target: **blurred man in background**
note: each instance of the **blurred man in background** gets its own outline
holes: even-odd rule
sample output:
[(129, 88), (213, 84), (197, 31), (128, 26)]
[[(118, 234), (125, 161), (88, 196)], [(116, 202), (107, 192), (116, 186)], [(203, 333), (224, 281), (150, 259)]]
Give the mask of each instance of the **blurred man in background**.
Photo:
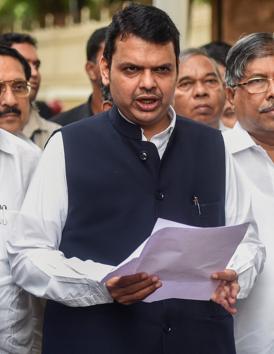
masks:
[(219, 70), (224, 81), (225, 77), (226, 61), (226, 57), (228, 52), (231, 47), (230, 45), (224, 42), (220, 41), (213, 41), (202, 46), (199, 48), (204, 51), (212, 58), (217, 62)]
[[(225, 83), (226, 58), (228, 52), (231, 47), (230, 45), (222, 41), (214, 41), (199, 47), (203, 50), (212, 58), (217, 62), (219, 71), (220, 71), (222, 79)], [(231, 104), (228, 99), (226, 99), (222, 115), (221, 116), (221, 120), (225, 127), (232, 128), (235, 124), (237, 120), (235, 113)]]
[(43, 149), (48, 139), (54, 131), (60, 128), (60, 125), (53, 122), (48, 121), (40, 116), (35, 106), (35, 100), (39, 90), (41, 79), (40, 71), (39, 70), (41, 63), (38, 57), (37, 50), (37, 43), (35, 39), (28, 34), (11, 32), (0, 35), (0, 43), (15, 49), (27, 60), (31, 68), (31, 75), (30, 80), (31, 90), (29, 99), (32, 104), (30, 115), (23, 129), (23, 134), (41, 148)]
[(92, 86), (92, 93), (89, 97), (87, 102), (71, 109), (56, 116), (56, 117), (52, 119), (63, 126), (81, 119), (89, 117), (93, 115), (102, 111), (102, 102), (103, 102), (101, 85), (102, 87), (101, 76), (99, 66), (99, 62), (104, 50), (105, 40), (106, 27), (103, 27), (96, 30), (90, 37), (87, 43), (86, 50), (87, 61), (85, 66), (86, 72), (88, 76)]
[(194, 49), (188, 49), (181, 53), (180, 58), (178, 81), (175, 93), (175, 102), (174, 107), (177, 114), (203, 123), (217, 129), (222, 127), (220, 120), (225, 101), (225, 92), (223, 83), (217, 65), (214, 60), (207, 56), (207, 54), (201, 50), (193, 48)]

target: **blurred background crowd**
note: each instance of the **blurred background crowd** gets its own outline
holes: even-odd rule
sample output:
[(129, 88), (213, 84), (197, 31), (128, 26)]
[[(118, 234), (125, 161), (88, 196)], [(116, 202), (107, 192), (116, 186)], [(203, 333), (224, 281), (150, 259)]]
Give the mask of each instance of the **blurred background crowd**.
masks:
[[(84, 69), (86, 61), (85, 49), (88, 38), (96, 29), (108, 25), (112, 15), (116, 10), (129, 3), (129, 1), (109, 0), (49, 0), (45, 1), (4, 0), (0, 2), (0, 13), (1, 19), (0, 32), (27, 32), (37, 39), (39, 56), (42, 64), (40, 69), (42, 80), (37, 99), (48, 103), (50, 109), (46, 111), (47, 107), (42, 107), (40, 114), (46, 118), (84, 102), (90, 93), (90, 84)], [(274, 9), (274, 4), (272, 0), (175, 0), (171, 1), (159, 0), (143, 0), (138, 3), (151, 4), (161, 8), (169, 14), (181, 32), (181, 49), (200, 46), (212, 41), (222, 41), (231, 45), (243, 34), (262, 31), (273, 31)]]

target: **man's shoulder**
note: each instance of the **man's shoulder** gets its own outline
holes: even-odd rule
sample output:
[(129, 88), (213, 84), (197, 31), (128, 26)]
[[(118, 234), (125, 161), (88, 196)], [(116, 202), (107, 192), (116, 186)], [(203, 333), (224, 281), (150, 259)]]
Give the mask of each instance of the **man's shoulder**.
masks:
[(212, 136), (221, 137), (221, 132), (217, 129), (211, 127), (202, 123), (193, 120), (185, 117), (180, 116), (176, 115), (176, 121), (177, 129), (186, 131), (186, 129), (190, 132), (194, 134), (196, 134), (200, 136)]
[(79, 105), (59, 114), (52, 118), (53, 121), (61, 125), (62, 126), (73, 123), (87, 117), (91, 116), (92, 114), (88, 105), (88, 102), (82, 103), (84, 104)]
[(39, 113), (36, 109), (32, 109), (30, 115), (29, 120), (25, 126), (23, 130), (24, 135), (25, 135), (29, 138), (31, 138), (34, 132), (40, 131), (41, 132), (45, 132), (48, 134), (46, 135), (51, 135), (53, 132), (61, 127), (60, 125), (54, 122), (49, 121), (41, 117)]
[(232, 154), (236, 154), (241, 151), (246, 150), (256, 145), (255, 143), (247, 132), (238, 124), (232, 129), (230, 129), (222, 132), (223, 137), (225, 142), (225, 145), (228, 151)]
[(109, 112), (107, 111), (108, 112), (103, 112), (96, 114), (91, 117), (86, 118), (88, 119), (83, 119), (67, 125), (63, 127), (62, 128), (61, 132), (72, 131), (76, 132), (79, 131), (89, 129), (94, 130), (98, 129), (102, 129), (102, 126), (106, 124), (109, 120)]
[(23, 139), (12, 134), (2, 129), (0, 129), (0, 141), (1, 139), (0, 149), (5, 152), (25, 161), (29, 159), (38, 159), (40, 156), (40, 152), (39, 148), (35, 149), (27, 142)]
[(37, 121), (38, 119), (38, 123), (42, 130), (46, 130), (50, 133), (52, 133), (57, 130), (61, 128), (61, 125), (55, 122), (47, 120), (39, 115), (38, 114)]

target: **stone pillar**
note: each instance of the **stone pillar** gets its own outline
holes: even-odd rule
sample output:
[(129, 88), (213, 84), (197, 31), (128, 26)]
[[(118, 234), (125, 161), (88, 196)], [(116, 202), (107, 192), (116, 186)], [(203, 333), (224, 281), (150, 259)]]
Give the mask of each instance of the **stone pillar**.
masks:
[(171, 18), (176, 25), (178, 29), (180, 32), (180, 41), (181, 49), (187, 47), (188, 43), (188, 29), (189, 7), (189, 0), (174, 0), (170, 1), (164, 0), (153, 0), (153, 5), (161, 9), (167, 13)]

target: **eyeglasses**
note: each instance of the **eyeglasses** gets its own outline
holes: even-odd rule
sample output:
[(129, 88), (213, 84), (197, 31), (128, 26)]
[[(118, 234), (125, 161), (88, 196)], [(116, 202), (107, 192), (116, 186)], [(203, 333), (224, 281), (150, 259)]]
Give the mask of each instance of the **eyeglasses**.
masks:
[(252, 78), (248, 80), (245, 82), (236, 84), (232, 86), (233, 88), (238, 87), (244, 87), (247, 91), (248, 93), (252, 94), (256, 94), (263, 93), (268, 91), (270, 85), (270, 81), (274, 81), (274, 79), (270, 78), (265, 78), (259, 77), (257, 78)]
[(221, 85), (220, 81), (216, 78), (215, 77), (213, 78), (208, 78), (201, 80), (183, 80), (179, 81), (177, 88), (181, 90), (182, 91), (188, 91), (193, 90), (197, 83), (197, 81), (200, 81), (201, 85), (205, 88), (212, 89), (219, 89)]
[(7, 85), (9, 86), (15, 96), (21, 98), (29, 96), (31, 90), (31, 86), (27, 81), (21, 80), (17, 79), (19, 80), (12, 80), (4, 81), (0, 81), (0, 98), (5, 93), (7, 89)]

